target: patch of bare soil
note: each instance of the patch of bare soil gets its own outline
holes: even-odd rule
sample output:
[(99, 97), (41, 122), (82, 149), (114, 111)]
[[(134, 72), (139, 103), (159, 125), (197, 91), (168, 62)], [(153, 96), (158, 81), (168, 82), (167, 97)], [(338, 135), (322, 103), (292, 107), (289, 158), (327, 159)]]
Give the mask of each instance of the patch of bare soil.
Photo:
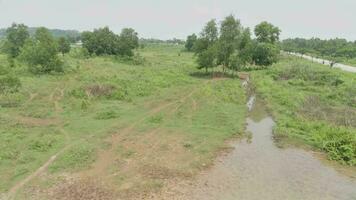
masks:
[(18, 116), (17, 118), (16, 116), (16, 121), (21, 124), (28, 126), (46, 126), (55, 125), (59, 123), (61, 121), (55, 118), (48, 119), (36, 118), (32, 117)]
[(116, 199), (113, 197), (116, 196), (114, 190), (110, 189), (110, 186), (106, 185), (99, 180), (91, 179), (72, 179), (67, 181), (63, 184), (61, 184), (57, 187), (50, 191), (49, 195), (49, 199), (56, 200), (110, 200)]
[[(135, 127), (148, 118), (164, 110), (170, 115), (174, 114), (181, 104), (185, 103), (187, 99), (191, 97), (194, 92), (193, 90), (179, 99), (161, 104), (154, 108), (138, 120), (129, 126), (114, 134), (106, 140), (110, 148), (105, 148), (99, 151), (97, 161), (92, 165), (90, 169), (71, 175), (75, 181), (67, 182), (62, 182), (52, 188), (51, 190), (63, 192), (53, 193), (52, 199), (66, 199), (70, 200), (79, 199), (112, 199), (113, 197), (125, 199), (134, 199), (144, 197), (161, 188), (165, 182), (175, 177), (189, 177), (193, 174), (187, 168), (181, 169), (183, 163), (188, 163), (194, 158), (191, 152), (183, 146), (184, 141), (182, 137), (177, 137), (181, 134), (167, 134), (167, 131), (159, 127), (144, 133), (137, 134)], [(111, 190), (106, 190), (102, 191), (101, 182), (112, 186), (115, 185), (115, 191)], [(81, 194), (87, 191), (86, 187), (94, 191), (87, 194)], [(121, 179), (125, 180), (121, 183), (116, 182)], [(67, 193), (61, 196), (62, 193)], [(73, 192), (73, 195), (68, 194)]]
[(109, 95), (114, 91), (115, 87), (116, 86), (110, 85), (105, 85), (93, 84), (95, 85), (90, 85), (85, 87), (84, 90), (85, 90), (88, 97), (96, 97)]
[(58, 152), (54, 155), (50, 157), (51, 158), (33, 173), (21, 181), (19, 182), (10, 189), (7, 195), (8, 197), (8, 199), (13, 199), (15, 196), (18, 190), (33, 179), (41, 174), (46, 170), (47, 170), (48, 166), (54, 162), (58, 156), (64, 152), (64, 151), (70, 147), (69, 145), (63, 148)]

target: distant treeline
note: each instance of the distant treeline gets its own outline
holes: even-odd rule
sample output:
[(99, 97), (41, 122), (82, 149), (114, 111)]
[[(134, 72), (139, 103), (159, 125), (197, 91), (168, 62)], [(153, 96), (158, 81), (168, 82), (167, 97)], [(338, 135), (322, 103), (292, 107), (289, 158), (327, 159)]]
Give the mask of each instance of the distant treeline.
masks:
[[(64, 37), (69, 39), (72, 43), (79, 41), (81, 38), (81, 34), (79, 31), (75, 30), (70, 30), (52, 29), (48, 29), (52, 36), (56, 38), (59, 38)], [(27, 28), (30, 35), (31, 36), (35, 35), (37, 29), (39, 29), (39, 27), (29, 27)], [(0, 38), (5, 38), (6, 36), (6, 32), (7, 28), (3, 28), (1, 29), (0, 30)]]
[(180, 39), (172, 38), (174, 39), (165, 40), (150, 38), (141, 38), (140, 41), (141, 44), (176, 44), (181, 45), (185, 44), (185, 41)]
[(334, 39), (324, 40), (317, 38), (308, 39), (298, 38), (293, 39), (287, 39), (282, 41), (281, 46), (284, 51), (301, 53), (302, 54), (312, 54), (310, 55), (318, 56), (335, 60), (353, 59), (356, 58), (356, 41), (352, 42), (345, 39), (340, 39), (338, 38)]

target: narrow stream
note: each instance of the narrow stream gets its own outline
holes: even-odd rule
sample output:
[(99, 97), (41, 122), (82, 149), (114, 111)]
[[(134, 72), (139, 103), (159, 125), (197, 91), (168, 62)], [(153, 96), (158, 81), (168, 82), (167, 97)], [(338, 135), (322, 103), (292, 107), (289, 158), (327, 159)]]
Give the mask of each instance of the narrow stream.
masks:
[(272, 136), (272, 130), (275, 123), (271, 117), (265, 112), (264, 105), (257, 100), (259, 99), (252, 95), (247, 105), (250, 111), (250, 116), (247, 120), (247, 131), (252, 134), (252, 138), (240, 141), (234, 144), (235, 149), (230, 153), (218, 159), (217, 164), (210, 170), (202, 174), (194, 188), (189, 199), (214, 200), (258, 200), (262, 199), (267, 200), (333, 200), (356, 200), (356, 180), (338, 173), (334, 168), (325, 165), (318, 159), (313, 156), (312, 153), (302, 149), (292, 148), (281, 149), (275, 145)]

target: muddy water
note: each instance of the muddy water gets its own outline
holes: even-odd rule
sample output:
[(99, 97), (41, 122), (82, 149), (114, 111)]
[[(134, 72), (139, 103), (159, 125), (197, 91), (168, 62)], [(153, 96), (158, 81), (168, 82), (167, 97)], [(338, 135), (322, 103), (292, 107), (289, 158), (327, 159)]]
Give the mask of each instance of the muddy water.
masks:
[(253, 106), (256, 97), (252, 97), (247, 105), (251, 111), (250, 116), (247, 120), (247, 131), (252, 134), (252, 138), (234, 144), (235, 150), (219, 159), (216, 165), (210, 170), (202, 174), (192, 192), (189, 199), (214, 200), (258, 200), (262, 199), (267, 200), (284, 200), (288, 199), (295, 200), (303, 199), (308, 200), (330, 200), (328, 199), (349, 200), (356, 199), (356, 180), (340, 174), (333, 168), (325, 165), (318, 159), (313, 157), (312, 153), (304, 150), (291, 148), (283, 149), (276, 147), (272, 138), (272, 130), (275, 123), (264, 111), (263, 106), (259, 103)]

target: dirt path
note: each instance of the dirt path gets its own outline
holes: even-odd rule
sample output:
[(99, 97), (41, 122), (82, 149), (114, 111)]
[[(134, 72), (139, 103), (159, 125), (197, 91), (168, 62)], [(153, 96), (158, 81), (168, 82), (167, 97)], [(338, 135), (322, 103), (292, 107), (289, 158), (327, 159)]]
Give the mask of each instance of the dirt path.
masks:
[[(110, 143), (110, 148), (99, 151), (97, 160), (89, 170), (80, 173), (79, 177), (83, 178), (94, 177), (105, 177), (105, 173), (107, 172), (108, 167), (112, 165), (116, 161), (112, 158), (114, 158), (116, 153), (115, 150), (122, 140), (122, 137), (130, 133), (134, 128), (145, 120), (152, 116), (169, 107), (174, 106), (167, 112), (171, 115), (178, 110), (179, 107), (186, 102), (187, 99), (191, 97), (196, 90), (195, 89), (176, 101), (169, 102), (161, 104), (150, 111), (144, 115), (139, 119), (130, 125), (119, 132), (113, 135), (106, 140)], [(157, 131), (158, 129), (153, 130)]]
[[(31, 174), (21, 181), (16, 184), (11, 188), (7, 194), (5, 199), (10, 199), (8, 200), (14, 199), (17, 193), (17, 191), (21, 189), (22, 187), (35, 178), (46, 171), (49, 165), (51, 165), (57, 158), (57, 157), (63, 153), (73, 145), (68, 143), (68, 135), (61, 125), (60, 126), (60, 132), (64, 134), (65, 134), (66, 140), (67, 140), (67, 144), (56, 153), (50, 157), (47, 161)], [(24, 123), (44, 126), (49, 125), (56, 124), (60, 124), (59, 121), (58, 116), (56, 116), (56, 119), (36, 119), (24, 118), (26, 117), (19, 118), (20, 121)], [(62, 111), (62, 109), (60, 106), (59, 102), (64, 96), (64, 89), (59, 90), (59, 95), (55, 93), (58, 92), (58, 88), (57, 88), (50, 94), (49, 99), (51, 103), (52, 101), (55, 108), (56, 115), (59, 115)], [(37, 93), (31, 93), (29, 99), (27, 103), (30, 103), (37, 95)]]

